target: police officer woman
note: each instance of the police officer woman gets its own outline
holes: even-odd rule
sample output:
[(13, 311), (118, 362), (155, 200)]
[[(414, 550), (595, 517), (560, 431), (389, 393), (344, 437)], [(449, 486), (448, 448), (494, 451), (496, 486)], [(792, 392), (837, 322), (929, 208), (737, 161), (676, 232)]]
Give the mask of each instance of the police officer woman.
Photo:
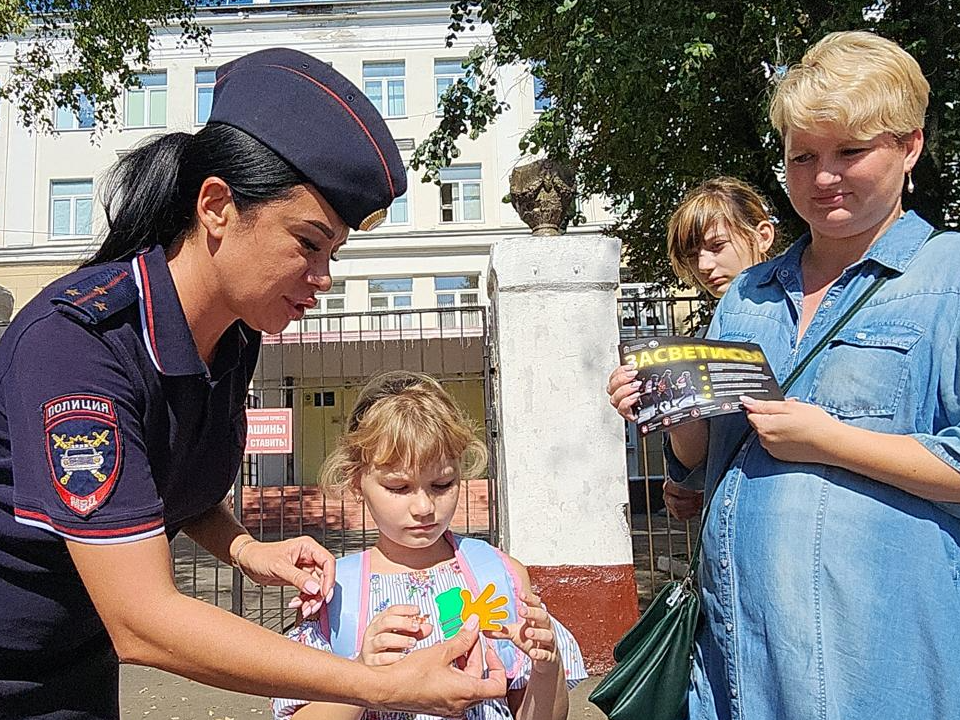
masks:
[[(173, 581), (168, 541), (181, 530), (216, 556), (235, 565), (256, 583), (297, 586), (305, 615), (316, 612), (333, 587), (333, 557), (310, 538), (256, 543), (222, 503), (240, 467), (245, 435), (244, 399), (258, 358), (260, 332), (276, 333), (315, 305), (314, 294), (331, 289), (329, 263), (352, 229), (369, 229), (382, 220), (390, 203), (405, 190), (405, 169), (384, 122), (358, 89), (324, 63), (291, 49), (256, 52), (219, 68), (210, 122), (196, 134), (173, 133), (150, 141), (123, 158), (108, 177), (105, 204), (109, 230), (101, 248), (82, 268), (52, 283), (20, 312), (0, 343), (0, 717), (118, 719), (118, 660), (157, 667), (220, 687), (257, 694), (308, 698), (449, 715), (460, 713), (472, 702), (505, 695), (505, 673), (491, 653), (489, 678), (482, 680), (476, 629), (385, 668), (371, 668), (307, 648), (202, 602), (179, 594)], [(465, 672), (450, 663), (470, 651)]]

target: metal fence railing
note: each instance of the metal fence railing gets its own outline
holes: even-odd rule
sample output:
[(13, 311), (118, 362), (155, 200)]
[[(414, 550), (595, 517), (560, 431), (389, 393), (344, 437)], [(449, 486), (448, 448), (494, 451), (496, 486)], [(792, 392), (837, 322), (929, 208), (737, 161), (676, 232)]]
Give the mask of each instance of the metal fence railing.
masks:
[[(334, 447), (360, 389), (376, 373), (397, 368), (425, 372), (438, 379), (483, 430), (491, 453), (487, 477), (463, 483), (453, 531), (497, 542), (495, 463), (491, 421), (487, 308), (477, 306), (436, 309), (327, 314), (306, 318), (278, 335), (265, 336), (248, 403), (251, 407), (292, 409), (293, 453), (246, 456), (232, 494), (235, 515), (257, 539), (274, 540), (308, 534), (338, 556), (368, 547), (377, 541), (377, 528), (363, 506), (351, 496), (340, 499), (325, 497), (316, 486), (316, 477), (324, 458)], [(293, 595), (292, 589), (255, 587), (235, 570), (219, 562), (184, 536), (174, 540), (174, 572), (180, 591), (229, 609), (264, 626), (280, 629), (295, 621), (295, 612), (285, 607)]]
[[(293, 409), (294, 452), (288, 455), (247, 455), (231, 497), (236, 514), (255, 537), (272, 540), (308, 533), (337, 555), (367, 547), (376, 541), (376, 528), (361, 506), (350, 499), (335, 500), (321, 495), (314, 481), (323, 458), (336, 441), (359, 389), (375, 373), (393, 368), (427, 372), (440, 380), (483, 428), (490, 451), (488, 478), (464, 484), (454, 530), (494, 541), (498, 541), (494, 427), (491, 399), (488, 308), (474, 306), (359, 313), (330, 313), (306, 318), (278, 335), (266, 336), (250, 395), (251, 407)], [(641, 437), (633, 423), (625, 423), (624, 431), (636, 579), (641, 606), (650, 601), (662, 585), (686, 570), (697, 522), (680, 522), (665, 514), (661, 487), (667, 474), (660, 433)], [(285, 605), (292, 597), (290, 589), (256, 587), (181, 534), (172, 544), (175, 580), (182, 592), (226, 608), (268, 627), (280, 629), (295, 619)], [(617, 301), (621, 341), (660, 335), (693, 334), (709, 319), (709, 308), (696, 296), (668, 297), (627, 292)], [(0, 323), (1, 335), (8, 323)]]
[[(625, 422), (624, 426), (635, 570), (639, 597), (642, 608), (649, 603), (664, 584), (685, 572), (689, 562), (698, 521), (681, 522), (668, 515), (663, 503), (662, 486), (667, 475), (666, 462), (662, 448), (663, 437), (659, 432), (644, 436), (637, 432), (637, 424)], [(667, 335), (693, 335), (705, 326), (710, 309), (697, 296), (662, 296), (633, 294), (618, 299), (618, 313), (621, 341)]]

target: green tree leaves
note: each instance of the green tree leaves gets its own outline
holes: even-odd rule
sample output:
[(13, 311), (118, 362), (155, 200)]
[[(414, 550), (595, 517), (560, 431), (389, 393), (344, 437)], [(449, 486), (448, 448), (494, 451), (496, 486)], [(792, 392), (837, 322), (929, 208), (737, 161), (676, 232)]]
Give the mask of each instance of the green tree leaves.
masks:
[(417, 148), (413, 164), (426, 170), (428, 179), (451, 160), (458, 138), (480, 134), (504, 109), (506, 100), (491, 83), (499, 67), (520, 63), (535, 67), (553, 104), (520, 139), (520, 151), (531, 154), (542, 152), (574, 164), (582, 192), (604, 196), (619, 215), (610, 232), (622, 237), (635, 279), (668, 283), (673, 279), (665, 255), (665, 222), (685, 191), (708, 177), (724, 173), (740, 177), (756, 185), (773, 204), (782, 240), (790, 242), (805, 228), (792, 209), (781, 183), (782, 148), (766, 117), (767, 100), (778, 73), (800, 58), (807, 46), (832, 30), (869, 29), (897, 41), (917, 58), (933, 87), (926, 131), (927, 149), (913, 176), (919, 190), (905, 201), (940, 226), (960, 216), (960, 106), (960, 7), (955, 3), (874, 3), (846, 0), (829, 3), (801, 0), (683, 2), (658, 0), (458, 0), (452, 4), (451, 38), (466, 39), (482, 21), (492, 28), (494, 41), (477, 47), (471, 55), (468, 72), (476, 86), (473, 96), (458, 84), (444, 98), (441, 126)]
[(197, 44), (206, 49), (210, 32), (196, 21), (195, 11), (198, 3), (178, 0), (0, 0), (0, 37), (17, 42), (9, 75), (0, 89), (0, 96), (14, 103), (22, 124), (44, 131), (53, 128), (53, 110), (56, 106), (71, 107), (78, 115), (86, 98), (92, 99), (95, 124), (101, 128), (117, 124), (120, 119), (116, 101), (125, 88), (138, 86), (137, 73), (148, 66), (151, 46), (158, 29), (171, 25), (180, 27), (180, 44)]

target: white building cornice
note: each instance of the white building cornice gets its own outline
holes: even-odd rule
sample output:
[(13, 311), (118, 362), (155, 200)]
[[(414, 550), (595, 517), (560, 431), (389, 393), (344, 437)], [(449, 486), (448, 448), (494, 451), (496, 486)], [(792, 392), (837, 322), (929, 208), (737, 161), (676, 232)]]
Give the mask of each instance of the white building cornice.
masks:
[(7, 264), (77, 264), (93, 254), (97, 246), (91, 239), (78, 240), (58, 241), (27, 247), (0, 247), (0, 263)]
[[(355, 233), (337, 254), (340, 259), (346, 260), (370, 258), (405, 257), (457, 256), (487, 254), (491, 246), (504, 238), (529, 235), (529, 229), (525, 225), (495, 228), (379, 233), (372, 235)], [(0, 247), (0, 263), (15, 264), (76, 264), (93, 254), (98, 243), (88, 239), (78, 240), (58, 240), (31, 247)], [(594, 235), (602, 231), (602, 226), (596, 222), (569, 229), (567, 236)]]

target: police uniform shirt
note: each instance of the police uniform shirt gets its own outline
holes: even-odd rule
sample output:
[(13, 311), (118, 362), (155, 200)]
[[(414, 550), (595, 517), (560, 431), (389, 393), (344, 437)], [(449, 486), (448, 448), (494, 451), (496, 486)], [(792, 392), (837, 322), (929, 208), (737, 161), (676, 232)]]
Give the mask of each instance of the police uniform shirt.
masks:
[[(201, 360), (185, 318), (161, 247), (127, 261), (80, 269), (49, 286), (20, 312), (0, 342), (0, 717), (13, 708), (10, 698), (30, 698), (27, 714), (54, 717), (116, 717), (116, 662), (110, 642), (68, 553), (63, 539), (100, 544), (129, 542), (165, 533), (169, 537), (224, 498), (239, 471), (245, 440), (245, 399), (259, 351), (260, 335), (237, 321), (220, 340), (210, 369)], [(61, 708), (81, 710), (87, 714), (72, 715)]]

